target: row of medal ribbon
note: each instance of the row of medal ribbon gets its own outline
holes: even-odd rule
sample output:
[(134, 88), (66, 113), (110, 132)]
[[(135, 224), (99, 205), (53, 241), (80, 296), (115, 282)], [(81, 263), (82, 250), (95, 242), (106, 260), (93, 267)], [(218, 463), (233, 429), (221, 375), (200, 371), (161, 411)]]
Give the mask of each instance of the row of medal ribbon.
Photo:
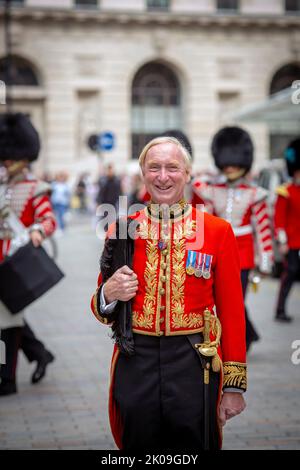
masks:
[(203, 253), (196, 252), (189, 249), (186, 264), (186, 273), (189, 275), (194, 275), (199, 278), (203, 277), (205, 279), (211, 279), (211, 269), (213, 256)]

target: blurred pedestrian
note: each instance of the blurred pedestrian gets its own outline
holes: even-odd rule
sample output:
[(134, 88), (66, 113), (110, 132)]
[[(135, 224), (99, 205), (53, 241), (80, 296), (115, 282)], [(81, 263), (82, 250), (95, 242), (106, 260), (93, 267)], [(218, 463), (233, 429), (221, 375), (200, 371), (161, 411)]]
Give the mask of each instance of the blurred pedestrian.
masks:
[[(213, 138), (211, 150), (216, 167), (221, 171), (221, 176), (209, 182), (196, 179), (193, 183), (193, 196), (192, 201), (193, 205), (205, 203), (206, 210), (230, 222), (238, 243), (241, 271), (241, 280), (245, 300), (250, 271), (256, 267), (255, 254), (255, 243), (258, 253), (258, 263), (260, 272), (265, 275), (271, 272), (273, 260), (273, 253), (271, 233), (271, 224), (266, 203), (268, 192), (247, 179), (247, 175), (251, 168), (253, 161), (254, 149), (251, 137), (246, 131), (238, 127), (225, 127), (218, 131)], [(259, 335), (249, 317), (248, 310), (245, 305), (246, 331), (246, 338), (247, 350), (249, 350), (251, 343), (259, 339)]]
[(277, 188), (277, 198), (275, 206), (274, 218), (275, 238), (279, 245), (280, 253), (285, 257), (284, 266), (284, 270), (282, 274), (275, 316), (275, 320), (282, 322), (289, 322), (293, 319), (286, 313), (286, 304), (291, 288), (299, 273), (300, 269), (300, 167), (300, 137), (290, 143), (285, 152), (285, 158), (289, 175), (292, 179), (292, 182), (282, 185)]
[(109, 204), (113, 205), (118, 210), (119, 196), (122, 194), (121, 183), (120, 179), (116, 176), (114, 170), (113, 165), (109, 164), (106, 168), (106, 174), (100, 178), (98, 183), (99, 185), (99, 190), (96, 199), (97, 205), (104, 204)]
[[(99, 189), (97, 194), (96, 201), (99, 206), (103, 204), (109, 204), (113, 206), (117, 215), (119, 210), (119, 198), (122, 194), (121, 180), (116, 176), (113, 167), (110, 163), (106, 168), (106, 174), (99, 179), (98, 184)], [(108, 224), (105, 224), (103, 228), (106, 231), (108, 227)], [(103, 214), (99, 219), (104, 219), (105, 215)]]
[(65, 216), (70, 207), (71, 193), (68, 183), (67, 184), (68, 177), (67, 173), (61, 170), (56, 176), (52, 184), (52, 189), (51, 200), (54, 211), (57, 219), (58, 227), (61, 231), (64, 231), (66, 226)]
[[(2, 180), (0, 196), (0, 263), (9, 255), (15, 236), (14, 227), (19, 225), (28, 229), (31, 241), (35, 247), (39, 246), (45, 238), (52, 234), (55, 229), (55, 220), (49, 199), (50, 187), (47, 183), (39, 181), (32, 177), (28, 171), (28, 164), (37, 159), (40, 147), (39, 136), (29, 120), (24, 114), (5, 114), (0, 116), (0, 159), (5, 169), (6, 182)], [(12, 315), (6, 306), (0, 300), (0, 319), (1, 339), (6, 345), (6, 364), (1, 366), (0, 373), (1, 377), (0, 390), (0, 395), (8, 395), (17, 392), (16, 377), (16, 371), (18, 355), (18, 350), (22, 349), (29, 362), (35, 361), (37, 364), (32, 376), (32, 383), (38, 383), (45, 374), (47, 365), (54, 360), (53, 354), (45, 348), (42, 342), (37, 339), (30, 327), (24, 320), (24, 311)], [(16, 220), (13, 228), (9, 223), (10, 219)], [(30, 265), (28, 269), (30, 276)]]
[(79, 205), (78, 210), (84, 214), (87, 210), (87, 175), (86, 173), (82, 173), (79, 177), (78, 181), (75, 188), (74, 194), (78, 199)]

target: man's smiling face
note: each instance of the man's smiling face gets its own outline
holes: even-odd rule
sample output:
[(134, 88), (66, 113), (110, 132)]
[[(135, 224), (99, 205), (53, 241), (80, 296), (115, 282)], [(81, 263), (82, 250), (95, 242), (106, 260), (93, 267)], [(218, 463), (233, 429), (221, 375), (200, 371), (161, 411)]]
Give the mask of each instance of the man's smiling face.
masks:
[(179, 148), (176, 144), (169, 142), (155, 145), (149, 149), (146, 155), (142, 169), (145, 185), (147, 190), (150, 194), (153, 202), (160, 204), (164, 204), (173, 205), (183, 198), (185, 185), (189, 181), (190, 177), (189, 171), (187, 168), (185, 160)]

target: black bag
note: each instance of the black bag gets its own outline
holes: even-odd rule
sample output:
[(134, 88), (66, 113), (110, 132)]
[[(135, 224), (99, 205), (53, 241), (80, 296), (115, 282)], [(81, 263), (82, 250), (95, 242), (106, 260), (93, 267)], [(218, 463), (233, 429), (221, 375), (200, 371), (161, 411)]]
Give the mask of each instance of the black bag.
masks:
[(29, 243), (17, 250), (14, 254), (3, 261), (0, 265), (0, 298), (12, 314), (16, 314), (41, 296), (62, 279), (64, 275), (53, 260), (46, 252), (43, 247), (34, 247), (31, 241)]

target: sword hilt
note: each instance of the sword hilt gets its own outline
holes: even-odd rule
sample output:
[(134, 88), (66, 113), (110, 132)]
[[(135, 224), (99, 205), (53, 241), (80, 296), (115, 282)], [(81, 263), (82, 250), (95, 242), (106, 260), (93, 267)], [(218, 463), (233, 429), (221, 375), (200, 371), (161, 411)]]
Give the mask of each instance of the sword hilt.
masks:
[(216, 337), (215, 341), (210, 342), (210, 334), (212, 326), (212, 315), (209, 309), (207, 307), (204, 311), (204, 318), (203, 339), (203, 343), (197, 344), (195, 346), (202, 355), (206, 357), (213, 357), (217, 355), (217, 348), (219, 344), (221, 335), (221, 325), (219, 320), (216, 316), (214, 319), (216, 332)]

